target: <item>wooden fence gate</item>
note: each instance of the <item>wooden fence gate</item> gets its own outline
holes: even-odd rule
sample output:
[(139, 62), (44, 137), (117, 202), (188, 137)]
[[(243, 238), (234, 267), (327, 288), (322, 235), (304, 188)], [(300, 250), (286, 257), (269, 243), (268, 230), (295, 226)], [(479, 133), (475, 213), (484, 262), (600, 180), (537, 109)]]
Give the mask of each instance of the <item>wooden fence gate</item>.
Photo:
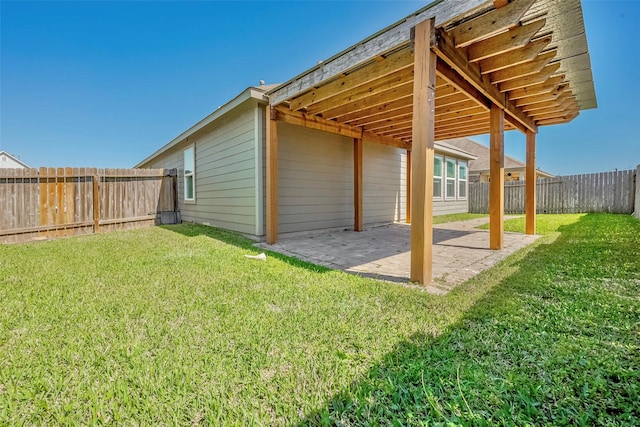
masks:
[(0, 243), (12, 243), (40, 239), (85, 234), (153, 225), (179, 222), (177, 199), (177, 171), (173, 169), (108, 169), (86, 168), (43, 168), (37, 169), (0, 169), (0, 206), (4, 207), (0, 213)]

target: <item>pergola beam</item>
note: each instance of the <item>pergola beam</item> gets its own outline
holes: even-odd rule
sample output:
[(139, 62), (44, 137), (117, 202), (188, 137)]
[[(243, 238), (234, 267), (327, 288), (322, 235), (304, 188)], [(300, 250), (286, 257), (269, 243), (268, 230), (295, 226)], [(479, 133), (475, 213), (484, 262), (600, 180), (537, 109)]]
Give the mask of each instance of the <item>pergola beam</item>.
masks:
[(405, 81), (405, 82), (397, 86), (392, 87), (382, 91), (379, 91), (366, 97), (335, 106), (323, 111), (316, 111), (316, 113), (321, 113), (324, 118), (329, 119), (336, 119), (343, 115), (364, 110), (373, 105), (392, 102), (398, 99), (405, 98), (412, 95), (412, 90), (413, 86), (411, 81)]
[(507, 81), (499, 84), (499, 88), (501, 92), (506, 92), (517, 89), (524, 88), (531, 85), (539, 83), (543, 83), (547, 81), (551, 76), (554, 73), (560, 68), (561, 64), (558, 62), (546, 66), (538, 73), (531, 75), (512, 80)]
[(467, 46), (500, 33), (514, 27), (533, 3), (535, 0), (515, 0), (506, 6), (502, 7), (461, 24), (452, 30), (452, 35), (455, 41), (455, 47), (458, 48)]
[(538, 56), (543, 49), (551, 42), (552, 38), (550, 35), (539, 40), (534, 41), (519, 49), (497, 56), (485, 59), (479, 62), (479, 66), (482, 74), (486, 74), (494, 72), (531, 61)]
[(375, 104), (371, 104), (366, 108), (356, 111), (347, 111), (343, 114), (335, 118), (341, 122), (350, 122), (354, 120), (363, 119), (383, 113), (405, 107), (411, 104), (412, 93), (402, 98), (395, 99), (391, 101), (382, 102)]
[(405, 49), (391, 54), (387, 57), (367, 67), (364, 67), (349, 74), (342, 76), (337, 79), (322, 86), (314, 89), (293, 99), (290, 104), (291, 110), (298, 110), (333, 97), (337, 94), (354, 89), (360, 86), (365, 85), (404, 68), (412, 66), (413, 60), (413, 56), (409, 49)]
[(346, 122), (353, 126), (360, 126), (365, 127), (381, 123), (388, 122), (393, 122), (394, 119), (401, 117), (403, 117), (408, 114), (412, 114), (412, 106), (405, 106), (405, 107), (384, 111), (378, 114), (372, 115), (351, 121)]
[[(457, 84), (467, 87), (472, 85), (475, 91), (466, 92), (485, 106), (486, 99), (487, 99), (504, 110), (506, 114), (506, 119), (520, 130), (525, 131), (528, 129), (537, 133), (537, 125), (528, 117), (508, 101), (508, 97), (499, 91), (495, 85), (491, 84), (487, 76), (482, 75), (478, 66), (468, 62), (463, 51), (454, 47), (451, 38), (445, 31), (439, 29), (436, 31), (437, 39), (437, 43), (434, 47), (439, 58), (446, 62), (459, 76)], [(449, 73), (446, 79), (455, 79), (454, 73)], [(445, 71), (444, 67), (440, 67), (439, 74), (444, 75)]]
[(552, 77), (545, 82), (536, 84), (523, 88), (519, 89), (515, 89), (508, 92), (509, 97), (512, 101), (515, 100), (550, 92), (564, 82), (565, 76), (563, 75), (561, 76), (556, 76)]
[(412, 69), (405, 68), (381, 77), (373, 82), (337, 92), (334, 95), (323, 100), (306, 106), (306, 112), (310, 114), (318, 114), (344, 105), (345, 103), (358, 101), (406, 84), (410, 78), (412, 73)]
[(490, 74), (490, 79), (493, 84), (500, 83), (506, 81), (511, 80), (540, 72), (557, 54), (557, 50), (543, 53), (539, 55), (532, 61), (506, 68)]
[(403, 149), (410, 149), (411, 147), (409, 143), (399, 140), (374, 134), (370, 132), (365, 131), (360, 127), (356, 127), (343, 124), (330, 120), (326, 120), (319, 117), (299, 112), (290, 111), (284, 106), (272, 107), (276, 120), (296, 125), (341, 135), (352, 138), (360, 138), (365, 140), (371, 142)]
[(474, 44), (468, 47), (467, 54), (470, 62), (475, 62), (521, 48), (528, 44), (536, 33), (544, 26), (546, 21), (542, 19), (515, 28), (490, 38)]

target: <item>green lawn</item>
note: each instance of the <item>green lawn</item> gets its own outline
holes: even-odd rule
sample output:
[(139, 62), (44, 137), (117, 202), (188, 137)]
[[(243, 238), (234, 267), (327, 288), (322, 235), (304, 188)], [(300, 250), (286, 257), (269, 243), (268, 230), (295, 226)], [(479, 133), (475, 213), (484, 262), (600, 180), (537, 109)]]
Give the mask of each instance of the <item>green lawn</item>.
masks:
[[(587, 214), (536, 214), (536, 234), (544, 235), (556, 232), (560, 227), (568, 222), (573, 222)], [(504, 231), (525, 233), (526, 217), (523, 215), (516, 218), (508, 219), (504, 221)], [(486, 223), (476, 228), (488, 230), (489, 228), (489, 222)]]
[(433, 224), (440, 224), (455, 221), (461, 221), (473, 219), (486, 217), (488, 221), (489, 216), (490, 215), (486, 214), (460, 213), (454, 214), (438, 215), (433, 217)]
[(539, 229), (547, 233), (534, 244), (444, 296), (328, 270), (269, 253), (266, 262), (247, 259), (242, 255), (258, 253), (245, 238), (203, 226), (179, 225), (21, 245), (0, 246), (0, 425), (323, 425), (640, 425), (640, 221), (628, 216), (591, 214), (564, 216), (539, 216)]

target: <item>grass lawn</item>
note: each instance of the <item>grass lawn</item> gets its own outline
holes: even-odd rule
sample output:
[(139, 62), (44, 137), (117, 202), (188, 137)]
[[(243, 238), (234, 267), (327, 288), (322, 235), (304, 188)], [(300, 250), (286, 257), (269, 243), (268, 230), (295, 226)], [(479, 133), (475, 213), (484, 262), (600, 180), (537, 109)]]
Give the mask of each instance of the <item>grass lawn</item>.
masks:
[(92, 425), (96, 424), (157, 425), (479, 425), (640, 425), (640, 221), (624, 215), (591, 214), (587, 215), (539, 216), (539, 231), (547, 233), (535, 243), (444, 296), (328, 270), (270, 253), (266, 262), (247, 259), (242, 255), (258, 253), (247, 239), (204, 226), (182, 225), (0, 247), (0, 425)]
[(455, 221), (461, 221), (473, 219), (486, 217), (488, 220), (489, 216), (488, 214), (459, 213), (454, 214), (438, 215), (433, 217), (433, 224), (440, 224)]
[[(561, 214), (536, 214), (536, 234), (545, 235), (552, 233), (557, 232), (560, 227), (573, 219), (585, 216), (585, 214), (559, 215)], [(525, 233), (526, 217), (523, 215), (516, 218), (508, 219), (504, 220), (504, 230), (510, 232)], [(490, 225), (488, 222), (475, 228), (488, 230)]]

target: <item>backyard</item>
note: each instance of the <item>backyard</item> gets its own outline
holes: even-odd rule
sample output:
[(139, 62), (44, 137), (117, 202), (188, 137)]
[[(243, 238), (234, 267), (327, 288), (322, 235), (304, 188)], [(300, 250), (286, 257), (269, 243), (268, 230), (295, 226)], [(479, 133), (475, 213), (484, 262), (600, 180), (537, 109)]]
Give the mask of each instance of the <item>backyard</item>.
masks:
[[(268, 252), (266, 262), (244, 258), (258, 253), (251, 240), (206, 226), (183, 224), (17, 245), (0, 245), (0, 425), (91, 425), (95, 424), (160, 425), (514, 425), (640, 425), (640, 220), (622, 214), (538, 215), (538, 231), (544, 237), (443, 296), (431, 295), (417, 287), (383, 282), (330, 270)], [(506, 230), (523, 231), (524, 219), (506, 220)]]

